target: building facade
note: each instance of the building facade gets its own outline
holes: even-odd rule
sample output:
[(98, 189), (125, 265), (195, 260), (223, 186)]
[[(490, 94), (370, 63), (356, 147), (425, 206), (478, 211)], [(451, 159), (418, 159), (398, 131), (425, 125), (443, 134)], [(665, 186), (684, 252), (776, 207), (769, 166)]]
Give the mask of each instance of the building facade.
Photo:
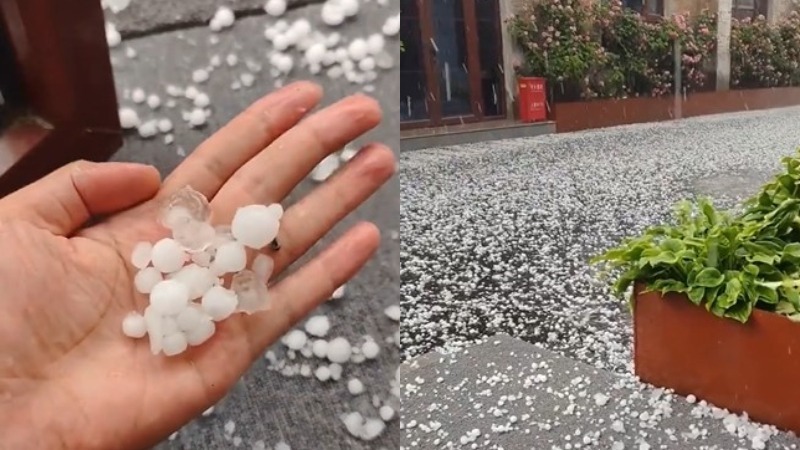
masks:
[[(436, 127), (513, 118), (513, 106), (517, 88), (513, 65), (515, 50), (505, 24), (505, 18), (513, 16), (523, 4), (532, 0), (401, 0), (401, 38), (403, 45), (401, 56), (401, 73), (400, 112), (402, 128)], [(717, 0), (623, 0), (624, 5), (648, 16), (695, 15), (704, 9), (717, 10)], [(732, 0), (732, 15), (740, 19), (762, 15), (775, 22), (790, 12), (798, 0)]]

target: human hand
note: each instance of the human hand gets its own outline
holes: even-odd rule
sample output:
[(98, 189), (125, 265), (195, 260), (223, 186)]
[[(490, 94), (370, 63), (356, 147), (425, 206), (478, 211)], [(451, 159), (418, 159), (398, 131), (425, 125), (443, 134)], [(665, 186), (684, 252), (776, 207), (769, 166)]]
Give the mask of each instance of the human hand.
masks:
[[(155, 220), (162, 201), (187, 184), (209, 197), (215, 223), (229, 223), (238, 207), (254, 203), (279, 203), (319, 161), (378, 124), (381, 112), (376, 102), (363, 96), (349, 97), (298, 122), (323, 96), (318, 86), (303, 82), (292, 84), (260, 100), (203, 143), (161, 185), (157, 170), (148, 166), (118, 163), (73, 163), (0, 200), (0, 287), (0, 449), (52, 449), (139, 448), (153, 445), (221, 399), (255, 359), (268, 347), (351, 277), (366, 263), (379, 244), (379, 232), (373, 224), (360, 223), (312, 260), (270, 287), (272, 307), (268, 312), (251, 315), (237, 314), (218, 324), (212, 339), (175, 357), (153, 356), (146, 341), (124, 337), (120, 326), (126, 313), (143, 310), (148, 300), (132, 287), (136, 269), (129, 263), (133, 245), (142, 240), (154, 242), (168, 234)], [(390, 178), (396, 166), (392, 151), (374, 143), (366, 147), (338, 173), (284, 213), (278, 238), (282, 249), (272, 253), (277, 276)], [(103, 219), (89, 227), (86, 222), (97, 216)]]

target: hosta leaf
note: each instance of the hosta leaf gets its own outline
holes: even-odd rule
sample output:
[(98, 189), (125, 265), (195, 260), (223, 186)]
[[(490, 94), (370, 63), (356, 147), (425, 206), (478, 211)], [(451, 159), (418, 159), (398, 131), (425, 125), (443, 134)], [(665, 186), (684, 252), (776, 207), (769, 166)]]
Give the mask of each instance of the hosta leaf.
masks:
[(694, 304), (699, 305), (705, 295), (705, 288), (701, 287), (692, 287), (688, 292), (688, 297)]
[(704, 287), (708, 287), (712, 288), (721, 285), (724, 281), (725, 277), (719, 270), (715, 268), (707, 267), (700, 271), (697, 275), (693, 283), (696, 286)]

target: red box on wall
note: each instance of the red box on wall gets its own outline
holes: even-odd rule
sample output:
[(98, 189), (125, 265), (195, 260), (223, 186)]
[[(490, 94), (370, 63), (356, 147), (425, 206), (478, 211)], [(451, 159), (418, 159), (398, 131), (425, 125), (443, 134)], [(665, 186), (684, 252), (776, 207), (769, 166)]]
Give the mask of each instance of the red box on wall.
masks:
[(518, 77), (519, 97), (519, 117), (522, 122), (533, 122), (546, 120), (547, 116), (545, 86), (545, 79), (533, 77)]

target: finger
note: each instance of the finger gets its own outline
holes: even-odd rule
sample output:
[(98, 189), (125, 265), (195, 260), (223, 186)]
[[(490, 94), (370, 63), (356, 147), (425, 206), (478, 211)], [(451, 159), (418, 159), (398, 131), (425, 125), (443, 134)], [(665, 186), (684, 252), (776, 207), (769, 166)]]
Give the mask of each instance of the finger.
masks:
[(158, 171), (152, 166), (129, 163), (95, 163), (84, 161), (78, 161), (62, 167), (38, 181), (23, 188), (0, 201), (0, 218), (14, 218), (24, 220), (58, 235), (70, 235), (94, 216), (112, 213), (131, 207), (155, 196), (160, 186), (160, 177)]
[(287, 130), (293, 127), (307, 112), (315, 107), (322, 97), (322, 90), (318, 85), (308, 82), (296, 82), (266, 96), (256, 102), (201, 144), (165, 181), (162, 195), (168, 195), (188, 184), (210, 199), (236, 170)]
[(265, 348), (284, 334), (293, 326), (331, 296), (334, 290), (352, 278), (364, 265), (378, 248), (380, 241), (380, 232), (374, 224), (365, 222), (353, 227), (343, 236), (319, 255), (270, 289), (270, 296), (273, 302), (270, 312), (244, 317), (245, 324), (254, 358), (262, 355)]
[(332, 228), (376, 192), (395, 172), (396, 164), (393, 152), (385, 146), (378, 144), (371, 144), (362, 149), (343, 169), (287, 210), (282, 219), (278, 240), (281, 246), (280, 250), (270, 253), (275, 263), (273, 273), (277, 275), (303, 255)]
[(377, 101), (362, 95), (356, 95), (347, 98), (314, 114), (278, 138), (264, 151), (243, 165), (220, 190), (216, 197), (212, 200), (212, 207), (217, 218), (224, 221), (230, 220), (238, 207), (247, 204), (280, 202), (326, 156), (336, 151), (377, 125), (381, 119), (381, 111)]

